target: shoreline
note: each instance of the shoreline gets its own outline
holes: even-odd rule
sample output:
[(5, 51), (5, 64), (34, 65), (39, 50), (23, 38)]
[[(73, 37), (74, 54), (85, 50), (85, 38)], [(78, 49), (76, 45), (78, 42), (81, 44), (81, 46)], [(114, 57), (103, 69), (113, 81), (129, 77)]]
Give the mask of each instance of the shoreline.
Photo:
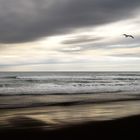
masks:
[(129, 116), (138, 115), (140, 114), (140, 104), (139, 100), (135, 101), (128, 101), (114, 102), (98, 104), (79, 104), (71, 106), (44, 106), (38, 107), (24, 108), (4, 109), (0, 109), (0, 127), (13, 127), (15, 123), (8, 121), (12, 119), (20, 117), (25, 118), (25, 120), (23, 118), (20, 123), (18, 120), (18, 124), (23, 123), (21, 122), (26, 122), (26, 118), (34, 119), (39, 121), (43, 121), (44, 123), (49, 124), (50, 127), (54, 128), (57, 126), (65, 125), (70, 124), (80, 123), (92, 121), (99, 121), (116, 119)]
[[(82, 104), (76, 101), (72, 102), (60, 103), (49, 106), (37, 106), (21, 108), (4, 109), (0, 109), (0, 136), (3, 140), (10, 139), (8, 140), (15, 139), (13, 140), (20, 139), (25, 139), (23, 140), (32, 139), (44, 139), (51, 140), (55, 139), (68, 140), (81, 139), (89, 140), (87, 139), (103, 140), (105, 139), (110, 140), (126, 138), (135, 139), (140, 139), (140, 132), (139, 134), (140, 126), (140, 106), (139, 97), (131, 96), (119, 96), (113, 95), (113, 99), (109, 96), (103, 96), (105, 97), (99, 96), (95, 97), (89, 100), (88, 99), (88, 103)], [(25, 99), (22, 101), (26, 101), (26, 97)], [(56, 101), (59, 101), (58, 97)], [(44, 98), (40, 98), (42, 99), (47, 100)], [(10, 97), (7, 101), (11, 99)], [(89, 101), (92, 101), (91, 104)], [(92, 100), (97, 99), (99, 100)], [(20, 102), (20, 100), (17, 101)]]
[(1, 96), (0, 101), (0, 110), (5, 109), (5, 110), (7, 109), (28, 108), (44, 107), (57, 106), (63, 107), (64, 106), (69, 106), (94, 104), (103, 104), (119, 102), (135, 101), (139, 101), (140, 99), (140, 98), (139, 94), (129, 94), (125, 93), (123, 94), (119, 93), (115, 94), (110, 93), (104, 93), (102, 94), (86, 94), (78, 95), (80, 94), (70, 95), (41, 95), (33, 96), (35, 95), (14, 96), (15, 95), (9, 96)]

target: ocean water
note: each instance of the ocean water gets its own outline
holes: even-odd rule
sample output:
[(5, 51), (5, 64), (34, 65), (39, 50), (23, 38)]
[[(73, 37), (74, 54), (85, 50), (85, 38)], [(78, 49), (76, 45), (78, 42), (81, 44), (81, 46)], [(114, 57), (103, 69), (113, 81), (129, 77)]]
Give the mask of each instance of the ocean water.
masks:
[(95, 119), (111, 119), (115, 117), (127, 116), (134, 114), (140, 114), (140, 72), (1, 72), (0, 75), (0, 123), (6, 126), (7, 122), (3, 121), (12, 117), (20, 116), (24, 116), (42, 120), (48, 122), (52, 124), (62, 124), (67, 122), (82, 121), (87, 121)]
[(98, 93), (102, 93), (107, 92), (105, 93), (124, 92), (128, 92), (130, 93), (139, 92), (140, 88), (140, 73), (132, 72), (25, 72), (27, 73), (22, 72), (20, 73), (12, 72), (10, 73), (0, 73), (0, 95), (29, 95), (38, 94), (38, 95), (42, 94), (46, 95), (51, 94), (75, 94), (92, 93), (90, 94)]
[[(73, 102), (84, 101), (84, 103), (92, 100), (92, 101), (99, 98), (100, 100), (105, 98), (110, 100), (113, 99), (122, 98), (127, 95), (132, 97), (140, 95), (140, 72), (5, 72), (7, 73), (1, 72), (0, 75), (0, 108), (5, 107), (20, 106), (36, 105), (40, 105), (39, 103), (45, 104), (45, 105), (53, 103), (54, 104), (66, 102)], [(8, 99), (8, 97), (12, 100), (8, 103), (4, 103), (4, 98)], [(42, 95), (47, 99), (41, 101), (39, 100)], [(25, 97), (24, 103), (22, 102)], [(32, 100), (29, 99), (32, 98)]]

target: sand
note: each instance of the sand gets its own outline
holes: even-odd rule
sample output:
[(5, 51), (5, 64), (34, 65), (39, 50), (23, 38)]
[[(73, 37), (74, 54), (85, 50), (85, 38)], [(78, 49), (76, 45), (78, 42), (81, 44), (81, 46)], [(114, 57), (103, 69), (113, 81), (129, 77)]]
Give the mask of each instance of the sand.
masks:
[(68, 140), (81, 139), (89, 140), (87, 139), (104, 140), (104, 139), (111, 140), (117, 139), (117, 140), (129, 138), (133, 140), (140, 139), (140, 131), (139, 133), (140, 127), (140, 101), (123, 101), (121, 102), (116, 102), (110, 103), (82, 105), (66, 106), (40, 107), (26, 108), (4, 109), (0, 109), (0, 139), (4, 140), (9, 139), (18, 140), (25, 139), (23, 140), (31, 139), (35, 139), (39, 140), (42, 139), (51, 140), (55, 139)]
[[(64, 126), (54, 129), (51, 130), (46, 128), (47, 124), (46, 124), (41, 121), (29, 118), (24, 118), (24, 122), (22, 118), (18, 118), (11, 120), (15, 125), (15, 127), (7, 129), (8, 128), (2, 129), (0, 131), (0, 136), (3, 140), (8, 139), (19, 139), (17, 140), (24, 139), (44, 139), (49, 140), (58, 139), (65, 140), (72, 139), (70, 140), (77, 139), (87, 139), (85, 140), (92, 139), (98, 140), (101, 139), (113, 140), (116, 139), (122, 139), (129, 138), (134, 140), (136, 139), (140, 139), (140, 131), (139, 133), (140, 127), (140, 115), (133, 115), (135, 116), (131, 116), (117, 119), (113, 120), (103, 121), (95, 121), (77, 124)], [(22, 121), (21, 120), (23, 121), (22, 126), (18, 125), (18, 121)], [(31, 127), (26, 127), (29, 126)]]

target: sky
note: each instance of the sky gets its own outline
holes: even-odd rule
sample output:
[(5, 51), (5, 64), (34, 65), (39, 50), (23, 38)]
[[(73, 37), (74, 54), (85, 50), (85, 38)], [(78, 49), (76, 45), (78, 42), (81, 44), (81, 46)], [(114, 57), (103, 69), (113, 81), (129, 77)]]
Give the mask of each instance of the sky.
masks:
[[(140, 0), (0, 0), (0, 71), (140, 71), (140, 4)], [(136, 38), (125, 38), (122, 34), (132, 34)]]

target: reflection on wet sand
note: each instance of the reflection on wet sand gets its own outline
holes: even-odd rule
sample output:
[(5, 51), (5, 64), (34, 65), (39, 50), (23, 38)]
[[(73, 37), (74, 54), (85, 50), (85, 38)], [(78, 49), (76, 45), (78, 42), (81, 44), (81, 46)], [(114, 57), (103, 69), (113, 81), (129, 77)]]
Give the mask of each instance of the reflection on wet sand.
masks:
[(47, 128), (53, 128), (64, 125), (87, 122), (91, 121), (104, 120), (109, 120), (137, 114), (140, 114), (140, 102), (138, 101), (128, 101), (126, 102), (116, 102), (104, 104), (95, 104), (67, 106), (68, 107), (64, 106), (44, 107), (25, 108), (15, 109), (2, 109), (0, 112), (1, 112), (0, 119), (0, 124), (1, 128), (4, 127), (13, 127), (15, 123), (16, 125), (22, 125), (26, 126), (24, 123), (26, 122), (27, 126), (28, 126), (32, 125), (32, 121), (29, 121), (29, 119), (37, 120), (42, 122), (46, 124)]

